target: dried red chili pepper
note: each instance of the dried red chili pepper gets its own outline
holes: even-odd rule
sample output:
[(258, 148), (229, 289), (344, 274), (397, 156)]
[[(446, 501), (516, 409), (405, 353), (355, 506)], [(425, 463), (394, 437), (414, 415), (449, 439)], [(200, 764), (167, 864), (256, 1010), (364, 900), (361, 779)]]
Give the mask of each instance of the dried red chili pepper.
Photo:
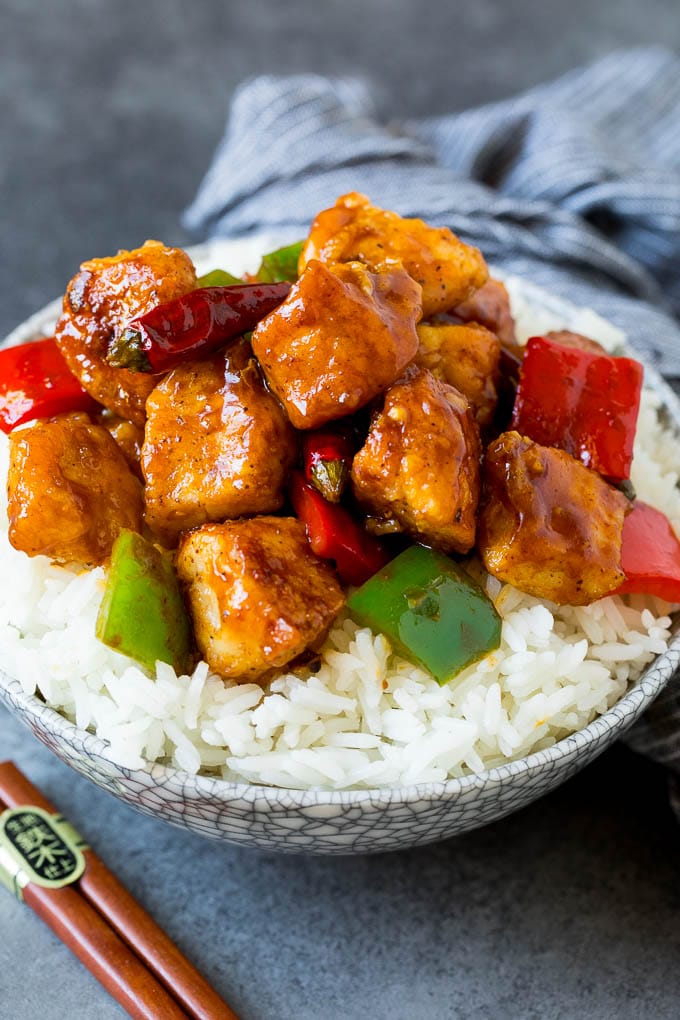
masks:
[(346, 428), (329, 428), (305, 433), (302, 446), (304, 472), (307, 481), (315, 487), (325, 499), (333, 503), (339, 502), (348, 481), (355, 447)]
[(334, 560), (341, 580), (347, 584), (361, 585), (378, 571), (389, 561), (390, 557), (382, 543), (366, 532), (344, 507), (330, 503), (312, 486), (307, 483), (300, 472), (295, 471), (291, 475), (289, 492), (295, 513), (306, 526), (308, 540), (314, 553), (324, 559)]
[(624, 521), (622, 543), (622, 567), (627, 579), (618, 589), (616, 593), (644, 593), (659, 596), (671, 602), (680, 602), (680, 543), (667, 517), (660, 511), (640, 501), (636, 501)]
[(187, 360), (208, 355), (232, 339), (254, 328), (258, 322), (277, 307), (287, 296), (291, 284), (284, 282), (271, 284), (245, 284), (197, 289), (183, 296), (160, 305), (132, 320), (110, 346), (107, 355), (107, 362), (115, 367), (150, 373), (166, 372)]
[(634, 359), (609, 356), (562, 344), (544, 337), (533, 337), (527, 342), (512, 418), (512, 428), (542, 445), (560, 447), (613, 482), (629, 478), (643, 373), (642, 366)]
[(7, 433), (20, 424), (34, 419), (51, 417), (58, 414), (75, 411), (93, 412), (99, 409), (97, 402), (83, 389), (78, 380), (71, 372), (54, 339), (50, 337), (4, 349), (0, 353), (0, 428)]

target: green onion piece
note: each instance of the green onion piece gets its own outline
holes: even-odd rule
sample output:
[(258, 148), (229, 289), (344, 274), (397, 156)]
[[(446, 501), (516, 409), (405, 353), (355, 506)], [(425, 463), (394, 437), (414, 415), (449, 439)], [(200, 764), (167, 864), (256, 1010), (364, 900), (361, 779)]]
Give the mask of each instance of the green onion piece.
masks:
[(410, 547), (390, 562), (348, 598), (347, 607), (356, 621), (386, 635), (400, 655), (431, 673), (440, 684), (446, 683), (468, 666), (478, 661), (501, 644), (501, 619), (493, 604), (461, 567), (448, 557), (423, 546)]
[(215, 269), (202, 276), (197, 279), (196, 289), (211, 287), (231, 286), (243, 283), (243, 280), (222, 269)]
[(153, 673), (157, 660), (171, 664), (178, 674), (187, 672), (190, 665), (191, 641), (191, 627), (175, 572), (169, 558), (135, 531), (123, 530), (114, 542), (106, 587), (96, 623), (96, 636), (104, 644), (128, 656)]
[(298, 272), (297, 268), (304, 241), (300, 241), (264, 255), (257, 273), (257, 280), (262, 283), (293, 282), (298, 279)]

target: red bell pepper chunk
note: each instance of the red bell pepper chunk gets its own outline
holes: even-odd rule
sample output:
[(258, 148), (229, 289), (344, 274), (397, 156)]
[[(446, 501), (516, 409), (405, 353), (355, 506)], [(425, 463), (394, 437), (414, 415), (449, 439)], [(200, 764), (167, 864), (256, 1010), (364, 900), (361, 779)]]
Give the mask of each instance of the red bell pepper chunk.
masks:
[(511, 427), (539, 444), (563, 449), (615, 483), (629, 478), (643, 373), (642, 366), (633, 359), (615, 357), (565, 345), (544, 337), (533, 337), (527, 342), (513, 413)]
[(304, 433), (302, 449), (304, 471), (307, 481), (317, 489), (324, 498), (333, 503), (339, 502), (348, 481), (354, 452), (354, 447), (347, 429), (337, 427)]
[(107, 353), (107, 361), (114, 367), (155, 374), (169, 371), (186, 361), (209, 355), (231, 340), (251, 330), (284, 300), (291, 288), (288, 282), (244, 284), (197, 289), (183, 296), (159, 305), (130, 321), (125, 329), (111, 344)]
[(7, 434), (16, 426), (28, 421), (73, 411), (95, 412), (100, 406), (82, 387), (76, 377), (72, 374), (53, 337), (50, 337), (0, 350), (0, 428)]
[(367, 533), (345, 508), (325, 500), (316, 489), (305, 481), (301, 472), (292, 472), (290, 483), (290, 497), (296, 514), (306, 527), (308, 539), (313, 552), (321, 558), (334, 560), (341, 580), (346, 584), (361, 585), (381, 569), (391, 559), (382, 543)]
[(640, 501), (636, 501), (624, 521), (622, 543), (622, 567), (627, 579), (617, 590), (616, 594), (629, 593), (644, 593), (658, 596), (670, 602), (680, 602), (680, 543), (668, 519), (662, 512)]

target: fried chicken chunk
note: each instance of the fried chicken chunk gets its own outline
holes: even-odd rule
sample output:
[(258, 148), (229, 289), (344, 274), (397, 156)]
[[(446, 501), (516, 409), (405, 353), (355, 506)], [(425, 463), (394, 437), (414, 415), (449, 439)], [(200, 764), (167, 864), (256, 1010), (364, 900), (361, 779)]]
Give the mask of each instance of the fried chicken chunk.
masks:
[(489, 425), (493, 419), (498, 399), (497, 386), (499, 381), (501, 347), (498, 338), (486, 328), (478, 324), (458, 325), (440, 323), (436, 324), (420, 324), (417, 328), (420, 345), (416, 363), (429, 370), (437, 378), (455, 387), (468, 398), (480, 428)]
[(585, 605), (613, 591), (625, 579), (621, 567), (621, 547), (624, 516), (629, 505), (624, 496), (591, 470), (562, 450), (541, 446), (515, 432), (506, 432), (494, 441), (487, 450), (484, 466), (484, 500), (479, 522), (478, 547), (487, 570), (493, 575), (527, 593), (560, 604)]
[(142, 468), (146, 483), (146, 523), (171, 546), (181, 531), (211, 521), (273, 511), (281, 507), (286, 473), (296, 454), (295, 436), (279, 403), (265, 388), (248, 342), (244, 339), (225, 351), (203, 361), (191, 362), (175, 369), (159, 383), (147, 401), (147, 420), (142, 451)]
[(422, 287), (423, 316), (427, 318), (437, 312), (445, 311), (469, 298), (488, 279), (488, 271), (483, 257), (477, 248), (464, 244), (447, 228), (431, 227), (419, 218), (405, 219), (394, 213), (372, 205), (365, 195), (353, 192), (340, 197), (333, 208), (322, 211), (314, 221), (300, 258), (299, 268), (301, 272), (311, 260), (316, 259), (327, 263), (359, 261), (374, 269), (388, 259), (401, 261), (405, 269)]
[(114, 540), (122, 529), (142, 530), (142, 493), (140, 484), (130, 471), (115, 441), (103, 426), (92, 424), (86, 415), (79, 414), (35, 422), (10, 433), (10, 465), (8, 479), (9, 540), (13, 546), (31, 556), (44, 555), (59, 563), (76, 563), (89, 567), (101, 564), (109, 557)]
[(312, 260), (292, 288), (286, 300), (257, 326), (252, 337), (252, 345), (270, 386), (282, 402), (293, 425), (301, 429), (315, 428), (330, 420), (348, 415), (366, 404), (396, 380), (417, 352), (418, 340), (415, 327), (421, 313), (420, 288), (399, 265), (387, 265), (373, 273), (360, 263), (346, 263), (328, 266)]
[(193, 290), (196, 285), (196, 274), (191, 260), (182, 249), (167, 247), (157, 241), (148, 241), (141, 247), (131, 251), (120, 251), (116, 256), (91, 260), (83, 263), (78, 274), (69, 282), (63, 304), (63, 310), (55, 331), (57, 343), (69, 366), (82, 385), (96, 400), (125, 419), (143, 425), (145, 401), (157, 381), (147, 375), (109, 366), (105, 358), (111, 340), (119, 334), (130, 320), (156, 306)]
[(105, 427), (115, 440), (133, 474), (143, 481), (143, 477), (141, 469), (141, 452), (144, 436), (144, 431), (142, 427), (108, 412), (104, 411), (98, 418), (98, 423)]
[(479, 467), (480, 447), (477, 427), (467, 399), (456, 389), (435, 379), (427, 370), (411, 365), (400, 381), (386, 391), (383, 409), (374, 415), (366, 442), (355, 456), (352, 468), (352, 480), (355, 496), (372, 514), (396, 520), (417, 540), (422, 540), (446, 551), (468, 552), (475, 540), (475, 516), (479, 495)]
[(206, 525), (184, 536), (178, 550), (177, 565), (179, 577), (185, 586), (199, 650), (212, 669), (223, 677), (243, 682), (263, 680), (269, 673), (282, 667), (321, 641), (344, 602), (344, 596), (332, 569), (312, 553), (302, 524), (295, 519), (263, 516), (253, 519)]
[(459, 304), (452, 310), (453, 314), (463, 322), (475, 322), (484, 326), (496, 335), (503, 345), (512, 349), (517, 346), (514, 320), (511, 312), (509, 296), (505, 284), (494, 278), (489, 278), (469, 299)]

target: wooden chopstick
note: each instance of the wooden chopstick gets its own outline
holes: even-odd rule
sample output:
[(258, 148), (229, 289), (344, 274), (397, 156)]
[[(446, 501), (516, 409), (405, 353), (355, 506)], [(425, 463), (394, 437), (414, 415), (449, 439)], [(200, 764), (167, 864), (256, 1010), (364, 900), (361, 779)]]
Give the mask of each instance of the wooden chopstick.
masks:
[[(189, 1016), (198, 1020), (238, 1020), (237, 1016), (182, 954), (178, 948), (136, 901), (90, 848), (83, 850), (87, 868), (73, 887), (56, 890), (44, 889), (30, 883), (24, 890), (24, 898), (67, 944), (133, 1017), (166, 1019)], [(0, 801), (7, 807), (38, 807), (53, 815), (57, 810), (12, 762), (0, 763)], [(112, 975), (91, 944), (101, 937), (102, 926), (115, 941), (108, 943), (111, 952), (117, 953), (116, 973)], [(70, 921), (60, 921), (62, 907), (71, 920), (88, 918), (86, 924), (77, 926), (78, 932), (85, 931), (82, 956), (75, 941), (69, 941)], [(153, 997), (160, 993), (166, 998), (156, 1012), (134, 1012), (138, 984), (145, 994), (141, 1009), (155, 1009)], [(126, 994), (122, 988), (128, 973), (133, 977), (133, 999), (124, 1001), (116, 993)], [(148, 982), (138, 981), (138, 972), (128, 957), (144, 970)], [(121, 946), (127, 955), (124, 959), (120, 952)], [(93, 923), (92, 938), (87, 935)]]
[(48, 889), (29, 883), (23, 890), (24, 900), (33, 910), (69, 948), (122, 1007), (136, 1020), (186, 1020), (187, 1014), (139, 958), (119, 937), (103, 918), (74, 887)]
[(87, 870), (79, 881), (81, 891), (139, 956), (143, 958), (151, 971), (169, 988), (189, 1015), (197, 1020), (238, 1020), (236, 1015), (184, 956), (176, 945), (134, 899), (127, 890), (96, 856), (86, 850)]

